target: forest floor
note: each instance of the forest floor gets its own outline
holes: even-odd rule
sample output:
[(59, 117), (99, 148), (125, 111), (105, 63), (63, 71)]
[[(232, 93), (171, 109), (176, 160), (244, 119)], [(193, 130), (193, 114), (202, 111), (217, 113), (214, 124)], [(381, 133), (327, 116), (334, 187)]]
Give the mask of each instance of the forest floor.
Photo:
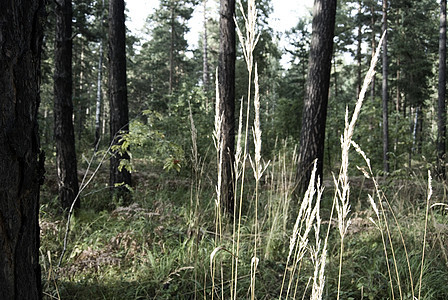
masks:
[[(125, 206), (118, 200), (110, 200), (107, 184), (107, 165), (103, 166), (83, 193), (81, 209), (72, 216), (66, 254), (60, 263), (67, 223), (58, 207), (55, 169), (47, 166), (47, 181), (42, 190), (40, 219), (41, 233), (41, 264), (45, 299), (230, 299), (231, 295), (246, 299), (250, 297), (251, 247), (254, 240), (253, 230), (254, 210), (251, 203), (243, 209), (238, 275), (234, 277), (231, 250), (233, 240), (231, 219), (223, 216), (220, 239), (217, 245), (214, 202), (215, 195), (212, 171), (203, 175), (200, 190), (195, 189), (191, 174), (185, 170), (178, 172), (151, 168), (141, 160), (134, 173), (133, 203)], [(427, 182), (422, 177), (390, 178), (381, 181), (381, 187), (390, 204), (385, 213), (391, 232), (390, 238), (382, 236), (377, 223), (373, 222), (374, 214), (367, 202), (367, 194), (374, 194), (374, 184), (363, 177), (354, 177), (351, 182), (351, 222), (345, 239), (340, 294), (342, 299), (410, 299), (414, 296), (420, 299), (448, 299), (448, 263), (446, 254), (448, 250), (448, 215), (443, 206), (430, 209), (426, 237), (424, 233), (426, 208)], [(255, 295), (257, 299), (301, 298), (311, 295), (313, 264), (308, 254), (300, 263), (296, 273), (292, 273), (287, 261), (291, 235), (299, 205), (298, 201), (292, 200), (286, 214), (275, 221), (270, 214), (273, 190), (272, 182), (266, 181), (261, 188), (259, 224), (259, 259)], [(336, 224), (330, 227), (323, 299), (336, 299), (338, 281), (340, 240)], [(324, 181), (325, 191), (321, 202), (322, 234), (328, 227), (334, 189), (330, 181)], [(433, 181), (433, 193), (431, 204), (446, 201), (445, 185)], [(426, 239), (423, 273), (420, 281), (423, 239)], [(288, 297), (281, 291), (284, 277), (287, 285), (291, 286)], [(250, 201), (253, 197), (253, 188), (250, 183), (245, 196)], [(218, 266), (211, 271), (211, 253)]]

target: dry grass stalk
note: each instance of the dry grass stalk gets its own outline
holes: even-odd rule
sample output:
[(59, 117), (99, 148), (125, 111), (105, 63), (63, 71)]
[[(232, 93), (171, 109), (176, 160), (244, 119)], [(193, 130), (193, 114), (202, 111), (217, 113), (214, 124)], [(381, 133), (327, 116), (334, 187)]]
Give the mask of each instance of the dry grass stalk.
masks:
[(320, 201), (317, 201), (316, 204), (317, 208), (316, 219), (316, 223), (314, 224), (315, 240), (315, 246), (310, 249), (311, 258), (314, 265), (313, 282), (311, 300), (318, 300), (322, 299), (324, 285), (325, 283), (325, 275), (324, 277), (327, 249), (327, 239), (324, 240), (323, 248), (321, 248), (320, 230), (321, 220), (319, 212), (320, 210)]
[[(216, 188), (215, 211), (215, 250), (218, 249), (218, 245), (220, 244), (222, 233), (222, 226), (221, 205), (222, 183), (222, 167), (224, 147), (223, 145), (222, 126), (222, 122), (223, 114), (220, 110), (219, 102), (219, 91), (218, 74), (218, 70), (216, 70), (216, 95), (215, 116), (213, 137), (215, 148), (217, 152), (217, 181)], [(210, 264), (212, 283), (212, 299), (213, 299), (215, 287), (215, 271), (216, 271), (214, 258), (214, 251), (211, 256)]]
[(339, 299), (340, 289), (340, 284), (342, 273), (342, 260), (344, 249), (344, 239), (351, 220), (347, 218), (350, 211), (350, 206), (349, 202), (350, 190), (348, 175), (349, 155), (348, 155), (352, 139), (355, 126), (360, 113), (367, 89), (375, 74), (375, 67), (379, 57), (380, 47), (386, 33), (383, 34), (371, 62), (370, 67), (365, 78), (352, 116), (349, 123), (348, 110), (346, 110), (345, 119), (345, 127), (343, 135), (341, 138), (341, 148), (342, 150), (340, 171), (337, 180), (333, 175), (335, 186), (336, 194), (334, 199), (336, 211), (338, 215), (338, 227), (341, 241), (340, 252), (337, 300)]
[(241, 0), (238, 0), (239, 8), (244, 19), (245, 23), (246, 36), (244, 38), (242, 31), (239, 27), (236, 18), (234, 18), (237, 32), (240, 41), (242, 45), (243, 52), (247, 66), (247, 70), (252, 71), (253, 67), (253, 51), (259, 39), (260, 34), (256, 34), (257, 12), (256, 6), (254, 0), (249, 0), (247, 14), (245, 12)]
[[(253, 64), (253, 51), (258, 41), (258, 36), (256, 32), (257, 12), (254, 0), (249, 0), (247, 14), (246, 14), (242, 5), (241, 1), (237, 1), (245, 22), (246, 36), (244, 37), (236, 19), (234, 19), (238, 36), (242, 45), (243, 52), (246, 62), (248, 73), (248, 83), (246, 111), (246, 117), (244, 141), (244, 150), (241, 156), (241, 148), (237, 148), (238, 159), (241, 163), (242, 167), (241, 174), (237, 174), (241, 182), (240, 187), (240, 195), (238, 200), (235, 197), (235, 201), (239, 202), (239, 211), (238, 226), (233, 229), (233, 240), (237, 239), (236, 246), (236, 251), (235, 260), (232, 264), (232, 272), (233, 270), (231, 293), (236, 300), (237, 295), (236, 295), (238, 279), (238, 261), (240, 246), (241, 220), (241, 211), (243, 196), (245, 177), (245, 168), (248, 150), (247, 146), (249, 126), (250, 107), (250, 103), (252, 96), (251, 91)], [(251, 275), (251, 298), (254, 298), (255, 286), (255, 278)], [(253, 264), (253, 274), (255, 274), (257, 264)], [(258, 261), (255, 254), (253, 261)], [(235, 168), (235, 172), (239, 172), (239, 168)], [(240, 125), (242, 119), (240, 116)], [(243, 106), (243, 101), (240, 105)], [(255, 240), (258, 238), (255, 235)], [(241, 132), (239, 128), (239, 135)]]
[[(82, 179), (78, 193), (72, 203), (68, 213), (66, 227), (65, 235), (64, 236), (63, 249), (60, 256), (58, 264), (58, 268), (61, 267), (62, 261), (64, 256), (67, 249), (68, 240), (68, 236), (70, 231), (71, 217), (73, 213), (76, 202), (80, 197), (81, 194), (93, 179), (98, 172), (110, 151), (112, 147), (113, 143), (110, 143), (108, 148), (103, 154), (99, 163), (97, 167), (88, 179), (87, 179), (89, 171), (94, 159), (98, 152), (95, 150), (88, 164), (87, 169)], [(116, 136), (111, 140), (114, 141)]]
[(424, 258), (425, 258), (426, 238), (427, 233), (428, 217), (429, 209), (430, 205), (429, 205), (432, 194), (432, 184), (431, 186), (432, 179), (430, 171), (428, 169), (428, 186), (427, 201), (426, 205), (425, 224), (422, 251), (421, 268), (419, 280), (419, 288), (418, 299), (421, 299), (422, 277), (423, 278)]
[[(317, 160), (315, 160), (309, 184), (301, 204), (293, 229), (292, 235), (290, 239), (289, 249), (285, 271), (283, 278), (279, 299), (282, 298), (284, 288), (288, 270), (289, 270), (289, 280), (286, 295), (287, 299), (289, 296), (294, 278), (297, 274), (298, 270), (298, 266), (306, 253), (309, 241), (308, 236), (313, 228), (320, 205), (319, 205), (323, 189), (319, 186), (320, 184), (318, 180), (316, 191), (316, 182)], [(314, 209), (313, 206), (313, 201), (317, 191), (317, 194)]]
[[(379, 230), (381, 235), (387, 268), (388, 270), (389, 282), (393, 299), (395, 298), (393, 285), (394, 287), (391, 271), (388, 255), (385, 236), (386, 234), (390, 245), (397, 283), (399, 291), (400, 299), (403, 299), (400, 276), (399, 277), (398, 267), (395, 255), (395, 251), (387, 218), (383, 205), (383, 199), (387, 203), (389, 207), (400, 235), (405, 252), (410, 281), (412, 298), (414, 299), (414, 293), (413, 280), (408, 253), (402, 232), (401, 231), (400, 226), (388, 200), (383, 195), (377, 182), (374, 177), (370, 162), (366, 155), (356, 143), (352, 141), (351, 143), (357, 153), (361, 155), (365, 161), (369, 171), (368, 172), (362, 169), (365, 177), (371, 178), (374, 184), (376, 195), (377, 196), (380, 209), (379, 210), (372, 196), (368, 194), (368, 200), (374, 210), (377, 219), (376, 223), (372, 218), (371, 220)], [(384, 226), (385, 232), (383, 229)]]

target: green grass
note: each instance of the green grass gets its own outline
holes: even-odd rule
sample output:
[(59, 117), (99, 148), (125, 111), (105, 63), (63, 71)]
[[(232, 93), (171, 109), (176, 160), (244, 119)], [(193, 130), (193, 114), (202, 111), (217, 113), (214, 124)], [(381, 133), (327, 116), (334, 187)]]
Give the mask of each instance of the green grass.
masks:
[[(213, 186), (204, 186), (200, 196), (200, 202), (195, 223), (191, 219), (189, 210), (190, 198), (190, 187), (184, 184), (188, 177), (172, 173), (165, 175), (161, 169), (155, 179), (151, 172), (142, 173), (134, 195), (134, 205), (127, 208), (118, 207), (114, 204), (103, 205), (109, 201), (107, 193), (93, 194), (83, 198), (83, 208), (73, 217), (68, 249), (60, 269), (56, 265), (61, 253), (65, 223), (58, 211), (54, 196), (45, 188), (42, 196), (41, 215), (41, 261), (46, 299), (195, 299), (211, 298), (210, 255), (215, 247), (213, 195)], [(374, 215), (366, 200), (366, 193), (373, 193), (370, 185), (353, 184), (352, 194), (359, 196), (360, 205), (354, 205), (352, 213), (352, 223), (346, 236), (341, 283), (341, 299), (392, 299), (381, 237), (376, 227), (367, 219)], [(298, 200), (292, 200), (288, 213), (285, 231), (282, 222), (277, 222), (274, 229), (271, 207), (271, 219), (266, 208), (259, 217), (259, 253), (260, 261), (257, 274), (256, 297), (260, 299), (278, 298), (289, 249), (289, 240), (298, 206)], [(426, 183), (413, 180), (402, 181), (390, 177), (387, 183), (387, 195), (395, 212), (405, 239), (416, 289), (420, 270), (425, 212), (424, 193), (411, 194), (409, 190), (418, 191)], [(432, 213), (437, 229), (429, 221), (421, 299), (445, 299), (448, 295), (446, 280), (448, 273), (438, 236), (442, 239), (446, 251), (448, 226), (445, 211), (437, 207)], [(250, 263), (253, 240), (251, 225), (243, 225), (241, 230), (240, 261), (237, 291), (238, 298), (247, 298), (250, 285)], [(339, 236), (333, 227), (329, 242), (326, 271), (326, 282), (323, 299), (332, 299), (336, 298), (339, 257)], [(219, 275), (215, 279), (215, 298), (220, 298), (223, 292), (225, 300), (230, 297), (231, 255), (225, 251), (219, 251), (215, 258), (219, 268)], [(392, 225), (391, 229), (404, 298), (409, 300), (410, 290), (406, 259), (396, 227)], [(310, 294), (310, 287), (304, 291), (313, 268), (307, 255), (302, 264), (297, 286), (296, 299)], [(260, 208), (275, 206), (278, 199), (269, 195), (273, 187), (268, 179), (261, 187)], [(328, 185), (322, 201), (321, 216), (324, 221), (328, 220), (331, 204), (332, 187)], [(231, 249), (231, 227), (227, 224), (222, 239), (222, 248)], [(253, 208), (248, 207), (244, 210), (243, 224), (253, 224)], [(433, 197), (441, 202), (443, 195), (443, 186), (436, 183)], [(146, 189), (148, 185), (145, 176), (152, 182), (150, 189)], [(88, 208), (91, 202), (96, 203), (95, 208)], [(326, 230), (328, 223), (324, 222), (322, 232)], [(245, 197), (252, 199), (249, 192)], [(223, 223), (231, 224), (226, 218)]]

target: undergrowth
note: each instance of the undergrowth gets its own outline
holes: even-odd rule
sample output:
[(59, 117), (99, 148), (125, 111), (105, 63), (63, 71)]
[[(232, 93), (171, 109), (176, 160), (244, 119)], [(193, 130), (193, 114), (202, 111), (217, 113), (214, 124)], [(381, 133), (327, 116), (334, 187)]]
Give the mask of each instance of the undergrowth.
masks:
[[(71, 216), (65, 256), (59, 265), (67, 223), (58, 209), (54, 174), (49, 171), (47, 184), (43, 190), (40, 215), (41, 237), (41, 261), (45, 299), (52, 299), (354, 299), (448, 299), (448, 279), (446, 196), (445, 183), (431, 181), (431, 174), (413, 169), (378, 178), (371, 167), (368, 156), (352, 139), (365, 92), (373, 75), (377, 56), (373, 61), (352, 116), (346, 115), (345, 128), (341, 141), (341, 158), (338, 173), (327, 174), (325, 181), (313, 175), (305, 194), (295, 198), (297, 156), (295, 147), (290, 141), (278, 142), (271, 156), (262, 159), (257, 67), (251, 52), (257, 42), (255, 4), (250, 0), (246, 9), (239, 5), (247, 26), (238, 31), (247, 65), (250, 83), (246, 99), (241, 102), (234, 170), (235, 186), (235, 215), (229, 215), (224, 212), (221, 201), (220, 165), (223, 154), (219, 106), (216, 111), (214, 138), (216, 157), (200, 157), (196, 142), (199, 137), (190, 111), (191, 145), (189, 168), (177, 169), (154, 165), (145, 157), (134, 157), (133, 164), (135, 184), (132, 189), (133, 203), (124, 208), (118, 198), (111, 202), (107, 187), (107, 163), (99, 167), (94, 179), (81, 194), (82, 208)], [(349, 165), (349, 157), (357, 155), (358, 166)], [(81, 164), (86, 172), (87, 166), (84, 160)], [(244, 106), (246, 111), (244, 122), (242, 110)], [(95, 167), (104, 162), (97, 159)]]
[[(43, 271), (45, 299), (211, 299), (210, 253), (215, 249), (213, 187), (203, 187), (199, 201), (196, 224), (191, 221), (188, 205), (190, 201), (190, 187), (183, 184), (185, 178), (175, 174), (159, 176), (156, 181), (150, 172), (143, 172), (153, 183), (153, 189), (145, 191), (137, 186), (133, 206), (111, 208), (107, 194), (82, 198), (84, 207), (73, 218), (68, 251), (61, 268), (57, 267), (66, 222), (57, 211), (50, 192), (43, 194), (41, 209), (41, 263)], [(353, 204), (352, 221), (347, 233), (341, 282), (341, 299), (391, 299), (391, 295), (381, 236), (369, 218), (374, 216), (365, 195), (372, 192), (372, 187), (362, 183), (362, 177), (356, 177), (352, 185), (352, 194), (357, 196), (360, 191), (359, 204)], [(300, 202), (291, 198), (288, 209), (275, 205), (286, 198), (280, 199), (285, 183), (279, 182), (272, 173), (266, 179), (261, 188), (264, 192), (259, 204), (265, 213), (261, 219), (259, 236), (262, 253), (258, 267), (256, 299), (278, 299), (286, 266), (289, 247), (289, 237)], [(425, 183), (410, 179), (406, 181), (387, 178), (388, 196), (403, 233), (410, 261), (414, 285), (418, 282), (420, 268), (425, 214), (424, 193), (421, 189)], [(428, 229), (421, 299), (446, 299), (448, 292), (446, 281), (448, 269), (441, 247), (447, 250), (448, 223), (444, 209), (436, 206), (433, 210)], [(329, 236), (326, 272), (326, 280), (323, 299), (336, 299), (339, 256), (339, 235), (334, 231)], [(253, 238), (250, 226), (244, 226), (241, 230), (241, 255), (237, 292), (238, 298), (248, 298), (250, 282), (250, 255), (246, 254), (251, 247)], [(303, 260), (297, 284), (296, 298), (309, 297), (310, 289), (308, 279), (313, 269), (310, 259)], [(398, 246), (395, 253), (403, 290), (410, 291), (406, 259), (403, 247)], [(322, 231), (327, 229), (331, 207), (332, 182), (324, 182), (326, 188), (321, 207)], [(217, 279), (215, 298), (229, 299), (230, 281)], [(223, 278), (231, 278), (231, 263), (224, 263), (231, 258), (231, 254), (221, 250)], [(288, 146), (279, 150), (285, 159), (274, 161), (272, 167), (281, 168), (281, 164), (291, 161), (293, 153), (288, 153)], [(226, 228), (222, 237), (223, 247), (231, 248), (231, 228)], [(437, 184), (434, 188), (434, 196), (440, 203), (443, 199), (443, 185)], [(250, 224), (254, 221), (249, 205), (243, 212), (244, 223)], [(395, 226), (391, 228), (394, 245), (401, 244)], [(96, 202), (97, 209), (89, 208), (90, 201)], [(408, 292), (403, 294), (403, 299), (412, 299)], [(227, 218), (223, 223), (232, 223)], [(336, 230), (333, 223), (331, 230)]]

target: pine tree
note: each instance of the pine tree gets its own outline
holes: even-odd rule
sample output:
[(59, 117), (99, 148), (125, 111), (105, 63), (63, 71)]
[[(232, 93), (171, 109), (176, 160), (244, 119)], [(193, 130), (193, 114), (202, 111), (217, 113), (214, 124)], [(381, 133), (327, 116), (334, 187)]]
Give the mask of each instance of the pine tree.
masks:
[(158, 8), (148, 17), (147, 22), (148, 34), (152, 37), (149, 41), (143, 44), (140, 53), (136, 56), (132, 74), (132, 91), (133, 95), (132, 99), (141, 103), (145, 102), (147, 106), (142, 108), (164, 113), (173, 105), (183, 83), (189, 80), (189, 76), (191, 67), (185, 54), (188, 49), (188, 43), (185, 36), (189, 30), (187, 22), (191, 18), (196, 1), (190, 0), (161, 0)]
[(445, 179), (446, 177), (445, 165), (446, 157), (446, 104), (445, 100), (446, 94), (446, 21), (446, 10), (447, 0), (440, 0), (440, 19), (439, 42), (439, 66), (438, 89), (438, 125), (437, 148), (438, 174), (440, 178)]
[(72, 7), (71, 0), (56, 1), (56, 10), (55, 58), (54, 79), (54, 134), (56, 145), (59, 192), (59, 198), (62, 208), (68, 211), (73, 204), (76, 207), (80, 207), (80, 203), (79, 199), (75, 202), (79, 189), (77, 175), (77, 167), (74, 130), (72, 118), (73, 113), (72, 92)]
[(336, 0), (316, 0), (314, 4), (313, 12), (312, 33), (307, 81), (307, 89), (304, 102), (300, 140), (299, 160), (298, 169), (299, 191), (303, 190), (310, 180), (313, 161), (317, 158), (317, 174), (322, 179), (323, 171), (324, 145), (329, 88), (330, 82), (331, 60), (333, 49), (333, 40), (335, 24), (336, 8)]
[[(121, 136), (129, 130), (126, 69), (126, 42), (125, 27), (124, 0), (110, 0), (109, 5), (109, 90), (110, 112), (110, 136), (112, 145), (121, 145), (123, 142)], [(129, 203), (130, 199), (130, 192), (128, 188), (131, 184), (131, 173), (124, 167), (120, 166), (123, 160), (130, 160), (128, 152), (114, 151), (110, 159), (110, 184), (111, 190), (119, 197), (123, 197), (124, 203)]]
[(387, 20), (388, 0), (383, 0), (382, 19), (382, 31), (386, 33), (383, 41), (382, 50), (382, 103), (383, 121), (382, 125), (383, 131), (383, 171), (387, 173), (389, 172), (389, 140), (388, 109), (388, 63), (387, 40)]
[(40, 99), (39, 84), (41, 46), (43, 33), (42, 28), (45, 18), (45, 0), (27, 0), (21, 1), (3, 0), (0, 5), (0, 50), (0, 107), (0, 224), (0, 299), (42, 299), (41, 272), (39, 261), (40, 234), (39, 225), (39, 198), (40, 186), (43, 182), (44, 169), (43, 152), (39, 155), (40, 142), (37, 122)]

